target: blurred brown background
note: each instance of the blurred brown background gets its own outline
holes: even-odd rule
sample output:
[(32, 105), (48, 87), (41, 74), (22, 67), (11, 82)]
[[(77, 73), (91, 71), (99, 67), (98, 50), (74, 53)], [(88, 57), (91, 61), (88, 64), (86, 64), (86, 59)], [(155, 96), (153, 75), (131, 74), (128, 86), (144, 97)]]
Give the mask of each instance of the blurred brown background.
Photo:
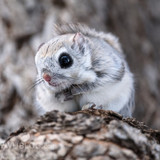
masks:
[(36, 77), (36, 72), (34, 62), (34, 57), (37, 49), (40, 44), (52, 38), (53, 23), (62, 23), (66, 22), (71, 23), (81, 22), (102, 31), (108, 31), (113, 33), (118, 36), (123, 48), (130, 67), (135, 76), (136, 84), (136, 106), (134, 115), (138, 120), (143, 121), (148, 125), (154, 128), (160, 129), (160, 62), (159, 64), (160, 56), (160, 0), (147, 0), (143, 1), (135, 0), (81, 0), (9, 0), (0, 0), (0, 129), (1, 137), (5, 138), (8, 133), (18, 128), (22, 125), (28, 125), (34, 122), (36, 115), (33, 106), (33, 95), (34, 89), (30, 89)]

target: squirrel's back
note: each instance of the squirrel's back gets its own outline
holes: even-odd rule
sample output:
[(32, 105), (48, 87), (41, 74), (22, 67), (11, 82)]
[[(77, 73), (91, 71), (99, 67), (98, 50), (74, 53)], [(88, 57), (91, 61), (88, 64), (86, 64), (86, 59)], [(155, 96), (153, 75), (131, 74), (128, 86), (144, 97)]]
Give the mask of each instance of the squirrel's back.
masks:
[(102, 39), (108, 43), (119, 52), (121, 53), (122, 51), (121, 46), (119, 42), (117, 37), (110, 33), (106, 33), (97, 31), (94, 29), (92, 29), (85, 25), (81, 24), (65, 24), (63, 25), (54, 25), (54, 35), (62, 35), (66, 34), (75, 33), (79, 32), (88, 37), (91, 37), (98, 38)]

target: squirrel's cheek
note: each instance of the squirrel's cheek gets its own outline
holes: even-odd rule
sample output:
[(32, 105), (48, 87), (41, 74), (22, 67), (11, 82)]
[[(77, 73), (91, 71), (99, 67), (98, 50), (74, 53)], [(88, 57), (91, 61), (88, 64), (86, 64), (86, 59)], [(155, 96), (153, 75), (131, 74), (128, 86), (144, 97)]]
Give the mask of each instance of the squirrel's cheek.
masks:
[(81, 72), (79, 75), (80, 79), (84, 82), (81, 83), (86, 82), (95, 82), (96, 78), (96, 74), (92, 71), (88, 71), (86, 72)]
[(72, 72), (70, 77), (73, 77), (71, 78), (77, 79), (77, 78), (79, 74), (78, 72)]

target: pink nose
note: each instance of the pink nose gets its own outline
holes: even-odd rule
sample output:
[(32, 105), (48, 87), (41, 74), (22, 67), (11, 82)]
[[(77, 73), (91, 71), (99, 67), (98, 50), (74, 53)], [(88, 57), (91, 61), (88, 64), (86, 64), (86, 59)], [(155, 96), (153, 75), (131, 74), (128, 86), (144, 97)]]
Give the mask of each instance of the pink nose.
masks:
[(51, 76), (49, 74), (45, 73), (43, 75), (43, 79), (48, 82), (52, 81), (51, 80)]

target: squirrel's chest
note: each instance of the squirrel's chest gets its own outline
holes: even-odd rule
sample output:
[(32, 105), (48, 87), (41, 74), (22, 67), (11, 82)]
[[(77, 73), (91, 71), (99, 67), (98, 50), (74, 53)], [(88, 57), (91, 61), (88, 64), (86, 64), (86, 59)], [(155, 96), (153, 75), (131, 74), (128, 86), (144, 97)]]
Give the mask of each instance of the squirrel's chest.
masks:
[(118, 100), (122, 98), (122, 89), (121, 84), (117, 85), (109, 85), (107, 84), (102, 87), (97, 88), (93, 91), (89, 92), (87, 92), (78, 97), (78, 100), (79, 104), (81, 107), (87, 103), (93, 103), (97, 105), (98, 106), (102, 105), (103, 106), (109, 107), (111, 103), (116, 103), (116, 101), (120, 101)]
[(103, 89), (104, 90), (100, 89), (97, 91), (88, 92), (78, 97), (77, 100), (79, 104), (81, 107), (86, 104), (89, 103), (93, 103), (97, 105), (98, 106), (102, 105), (105, 106), (107, 105), (112, 98), (112, 95), (107, 92)]
[(70, 112), (77, 111), (78, 109), (78, 107), (75, 101), (73, 100), (65, 101), (61, 102), (55, 97), (55, 93), (54, 93), (43, 87), (43, 85), (39, 85), (36, 90), (36, 103), (39, 105), (38, 108), (43, 108), (43, 109), (45, 112), (53, 110), (57, 110), (61, 111)]

